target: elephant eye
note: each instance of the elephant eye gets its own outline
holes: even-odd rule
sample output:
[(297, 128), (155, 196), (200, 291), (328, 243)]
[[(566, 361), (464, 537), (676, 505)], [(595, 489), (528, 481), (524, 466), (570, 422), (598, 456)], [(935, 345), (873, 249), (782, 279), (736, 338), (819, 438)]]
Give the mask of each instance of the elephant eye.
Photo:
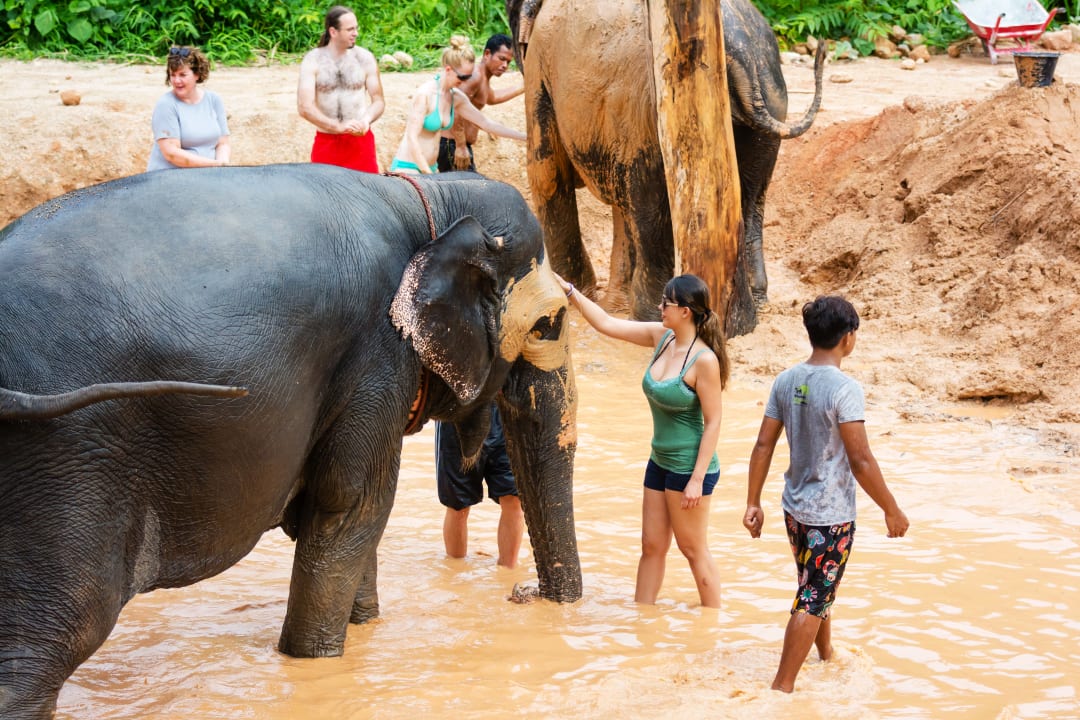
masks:
[(553, 341), (558, 339), (561, 335), (565, 317), (566, 308), (560, 308), (554, 316), (550, 315), (545, 315), (537, 319), (530, 331), (530, 335), (537, 340), (546, 340)]

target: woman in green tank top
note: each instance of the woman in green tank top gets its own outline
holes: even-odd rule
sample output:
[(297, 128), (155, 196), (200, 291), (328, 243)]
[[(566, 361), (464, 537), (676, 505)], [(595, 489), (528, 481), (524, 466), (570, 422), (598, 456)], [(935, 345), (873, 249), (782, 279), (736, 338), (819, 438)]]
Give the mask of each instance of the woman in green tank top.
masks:
[(654, 605), (663, 581), (667, 553), (673, 536), (691, 568), (703, 606), (720, 607), (720, 579), (707, 540), (710, 497), (719, 475), (719, 463), (715, 452), (721, 418), (721, 395), (730, 373), (721, 321), (711, 309), (708, 287), (697, 275), (681, 275), (668, 282), (659, 303), (660, 323), (615, 318), (559, 277), (568, 300), (593, 328), (605, 335), (656, 349), (641, 383), (653, 415), (652, 451), (645, 473), (642, 512), (642, 554), (638, 566), (635, 601)]

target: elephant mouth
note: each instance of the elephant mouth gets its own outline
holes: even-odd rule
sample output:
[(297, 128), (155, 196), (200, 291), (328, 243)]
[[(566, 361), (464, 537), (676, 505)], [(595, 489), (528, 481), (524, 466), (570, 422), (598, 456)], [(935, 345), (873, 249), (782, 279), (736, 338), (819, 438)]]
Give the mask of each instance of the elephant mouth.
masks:
[(421, 366), (417, 393), (411, 405), (407, 416), (404, 434), (409, 435), (419, 432), (427, 418), (426, 407), (428, 402), (431, 377), (431, 372), (425, 367)]

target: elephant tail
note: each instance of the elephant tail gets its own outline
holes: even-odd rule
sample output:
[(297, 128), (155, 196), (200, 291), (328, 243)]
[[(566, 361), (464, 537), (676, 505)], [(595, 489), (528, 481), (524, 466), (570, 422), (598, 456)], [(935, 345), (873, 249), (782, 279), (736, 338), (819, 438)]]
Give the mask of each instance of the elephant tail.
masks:
[(827, 43), (823, 40), (818, 43), (814, 66), (815, 90), (813, 101), (802, 118), (798, 122), (788, 123), (778, 120), (769, 112), (764, 99), (755, 83), (750, 82), (742, 67), (729, 65), (733, 76), (731, 79), (736, 85), (753, 89), (753, 96), (748, 107), (743, 109), (749, 117), (755, 130), (782, 139), (792, 139), (804, 134), (813, 124), (821, 102)]
[(186, 394), (215, 397), (232, 398), (245, 396), (248, 392), (246, 388), (239, 387), (172, 381), (150, 381), (146, 382), (127, 382), (90, 385), (71, 392), (54, 395), (33, 395), (0, 388), (0, 421), (29, 420), (46, 420), (58, 417), (95, 403), (114, 399), (135, 398), (174, 394)]

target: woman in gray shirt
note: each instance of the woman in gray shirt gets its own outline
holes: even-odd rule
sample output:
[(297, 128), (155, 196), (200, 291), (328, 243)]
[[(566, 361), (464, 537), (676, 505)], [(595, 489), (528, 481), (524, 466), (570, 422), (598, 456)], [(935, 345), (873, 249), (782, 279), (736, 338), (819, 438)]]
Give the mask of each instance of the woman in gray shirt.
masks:
[(156, 104), (152, 118), (153, 144), (146, 171), (177, 168), (221, 166), (228, 164), (230, 157), (229, 132), (223, 102), (217, 94), (200, 86), (209, 77), (209, 60), (195, 47), (171, 47), (167, 59), (166, 84), (171, 86), (171, 90), (163, 95)]

